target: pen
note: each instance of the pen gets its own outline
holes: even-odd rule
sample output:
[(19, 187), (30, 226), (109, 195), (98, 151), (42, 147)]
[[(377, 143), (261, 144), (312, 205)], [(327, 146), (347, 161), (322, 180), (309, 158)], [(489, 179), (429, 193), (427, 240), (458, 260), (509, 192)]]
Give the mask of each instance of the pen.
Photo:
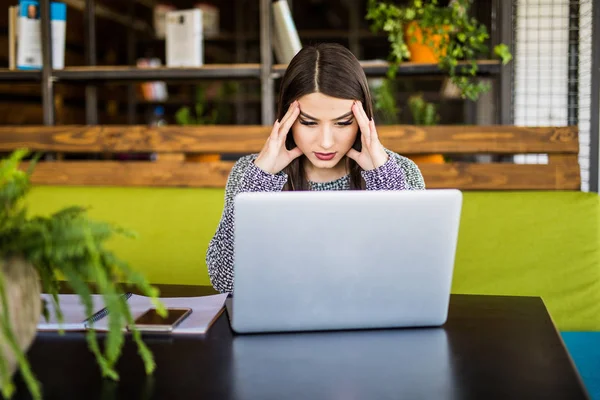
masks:
[[(108, 309), (105, 307), (95, 313), (91, 316), (87, 318), (83, 321), (86, 325), (91, 322), (95, 323), (105, 317), (108, 313)], [(134, 293), (129, 292), (122, 294), (122, 298), (123, 296), (125, 300), (128, 300), (133, 294)]]

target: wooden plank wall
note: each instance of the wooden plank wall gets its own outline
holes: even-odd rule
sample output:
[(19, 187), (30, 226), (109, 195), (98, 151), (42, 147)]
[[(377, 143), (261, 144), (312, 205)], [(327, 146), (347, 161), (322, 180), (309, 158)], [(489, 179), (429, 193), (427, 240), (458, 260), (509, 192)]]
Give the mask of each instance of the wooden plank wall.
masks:
[[(64, 126), (46, 127), (40, 126), (0, 127), (0, 150), (5, 152), (24, 147), (32, 150), (68, 153), (111, 154), (120, 153), (158, 153), (164, 161), (125, 161), (103, 160), (40, 162), (32, 178), (34, 183), (57, 185), (111, 185), (128, 186), (223, 187), (233, 163), (228, 161), (208, 162), (190, 162), (176, 155), (211, 153), (246, 154), (259, 152), (269, 134), (270, 126), (234, 126), (157, 127), (133, 126)], [(576, 127), (552, 127), (530, 128), (507, 126), (434, 126), (430, 127), (398, 125), (378, 127), (378, 133), (384, 146), (405, 156), (439, 153), (444, 154), (549, 154), (549, 163), (545, 165), (501, 163), (476, 163), (452, 162), (441, 164), (418, 163), (428, 188), (457, 188), (463, 190), (580, 190), (580, 168), (578, 162), (578, 133)]]

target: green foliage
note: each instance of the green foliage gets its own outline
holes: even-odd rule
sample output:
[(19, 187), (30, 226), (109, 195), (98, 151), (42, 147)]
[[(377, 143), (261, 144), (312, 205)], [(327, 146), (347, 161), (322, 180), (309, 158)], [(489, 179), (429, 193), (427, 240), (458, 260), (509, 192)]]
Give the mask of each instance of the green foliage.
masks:
[(196, 86), (194, 112), (191, 107), (185, 106), (178, 109), (175, 115), (176, 122), (180, 125), (195, 125), (216, 124), (223, 121), (230, 122), (232, 116), (228, 106), (223, 100), (229, 98), (238, 91), (239, 84), (235, 82), (223, 82), (219, 87), (215, 101), (216, 105), (211, 109), (207, 106), (209, 96), (207, 94), (209, 87), (205, 84), (199, 84)]
[(398, 111), (397, 103), (394, 94), (393, 81), (387, 79), (383, 79), (381, 85), (373, 89), (372, 93), (374, 101), (374, 109), (380, 113), (384, 124), (395, 124), (399, 123)]
[[(379, 0), (369, 0), (367, 8), (366, 20), (371, 20), (371, 28), (374, 32), (382, 31), (387, 34), (390, 45), (390, 51), (389, 58), (391, 65), (388, 71), (388, 78), (395, 78), (398, 66), (403, 60), (411, 58), (404, 33), (404, 28), (414, 21), (418, 23), (423, 35), (423, 43), (432, 47), (439, 59), (439, 68), (450, 76), (451, 80), (461, 91), (463, 97), (474, 101), (483, 93), (490, 89), (488, 85), (477, 81), (476, 76), (478, 70), (477, 59), (479, 55), (487, 55), (488, 49), (485, 43), (489, 37), (486, 27), (467, 14), (473, 0), (453, 0), (448, 7), (440, 7), (437, 0), (412, 0), (409, 6), (402, 7)], [(502, 44), (495, 47), (495, 54), (499, 56), (505, 65), (512, 57), (507, 46)], [(438, 47), (434, 46), (432, 35), (439, 34), (441, 39)], [(457, 68), (460, 60), (467, 62), (467, 68)], [(414, 26), (407, 30), (410, 35)]]
[(509, 50), (508, 46), (504, 44), (499, 44), (494, 47), (494, 53), (500, 57), (502, 61), (502, 64), (505, 65), (513, 59), (512, 55)]
[(439, 120), (439, 116), (435, 105), (424, 100), (423, 96), (421, 94), (417, 94), (410, 97), (408, 100), (409, 107), (411, 111), (415, 125), (436, 125)]
[[(144, 295), (148, 296), (164, 316), (167, 312), (158, 299), (158, 290), (150, 285), (142, 275), (132, 270), (105, 247), (105, 242), (116, 235), (134, 236), (130, 232), (110, 224), (89, 219), (84, 208), (78, 207), (65, 208), (48, 217), (28, 217), (24, 199), (31, 187), (30, 180), (31, 168), (28, 172), (21, 171), (18, 167), (23, 158), (29, 153), (25, 150), (18, 150), (0, 163), (0, 256), (4, 259), (14, 255), (22, 257), (33, 265), (40, 275), (43, 292), (52, 294), (52, 305), (61, 323), (62, 319), (58, 294), (59, 284), (58, 277), (62, 275), (80, 297), (88, 315), (93, 313), (92, 296), (87, 282), (94, 282), (102, 296), (108, 310), (109, 330), (106, 336), (105, 351), (101, 352), (94, 329), (87, 330), (86, 338), (90, 349), (95, 355), (103, 376), (116, 380), (119, 378), (114, 367), (120, 355), (124, 341), (125, 324), (134, 322), (119, 282), (127, 282), (137, 287)], [(34, 398), (41, 398), (39, 385), (33, 376), (24, 354), (18, 347), (10, 324), (3, 282), (0, 275), (0, 293), (3, 309), (0, 321), (0, 333), (15, 352), (20, 370)], [(142, 341), (139, 332), (133, 327), (132, 336), (137, 345), (147, 373), (152, 373), (155, 367), (152, 354)], [(6, 399), (12, 396), (14, 387), (7, 372), (6, 358), (2, 357), (0, 364), (2, 394)], [(48, 314), (44, 304), (44, 315)]]

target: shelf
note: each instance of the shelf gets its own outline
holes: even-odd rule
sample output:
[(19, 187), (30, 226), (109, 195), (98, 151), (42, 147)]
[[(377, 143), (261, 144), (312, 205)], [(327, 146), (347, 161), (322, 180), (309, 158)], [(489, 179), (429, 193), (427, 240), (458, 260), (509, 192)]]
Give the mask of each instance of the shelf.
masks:
[[(399, 66), (397, 74), (400, 75), (439, 75), (446, 74), (440, 70), (437, 64), (404, 62)], [(389, 66), (389, 62), (373, 61), (366, 62), (361, 62), (367, 76), (385, 76)], [(501, 69), (500, 61), (490, 60), (482, 60), (477, 63), (479, 68), (477, 74), (479, 76), (499, 74)], [(459, 63), (456, 70), (460, 71), (466, 68), (470, 68), (470, 63)]]
[[(441, 75), (445, 73), (439, 69), (438, 64), (424, 63), (420, 63), (404, 62), (399, 66), (397, 76), (434, 75)], [(367, 76), (385, 76), (390, 64), (385, 61), (360, 61)], [(477, 75), (483, 76), (499, 74), (501, 69), (500, 61), (490, 60), (482, 60), (478, 62), (479, 69)], [(287, 68), (287, 64), (275, 64), (272, 71), (280, 78)], [(470, 67), (469, 63), (462, 63), (456, 68), (459, 70)]]
[(0, 68), (0, 82), (8, 81), (12, 82), (16, 81), (29, 82), (39, 82), (41, 79), (41, 71), (37, 70), (35, 71), (15, 70), (11, 70), (4, 68)]
[[(215, 79), (260, 79), (260, 64), (208, 64), (202, 67), (188, 68), (140, 68), (128, 66), (74, 67), (68, 67), (61, 70), (53, 70), (53, 77), (63, 81), (137, 81)], [(436, 64), (427, 64), (404, 62), (399, 66), (398, 75), (439, 75), (443, 74)], [(41, 80), (41, 71), (27, 71), (0, 69), (0, 81), (16, 81), (35, 82)], [(367, 76), (385, 76), (390, 63), (383, 61), (360, 61)], [(489, 60), (482, 60), (477, 63), (479, 67), (478, 76), (494, 75), (500, 73), (501, 65), (499, 61)], [(272, 69), (276, 77), (281, 77), (287, 68), (287, 64), (275, 64)], [(459, 65), (458, 69), (470, 67), (467, 63)]]
[(209, 64), (201, 67), (183, 68), (171, 68), (167, 67), (155, 68), (140, 68), (129, 66), (74, 67), (69, 67), (62, 70), (55, 70), (53, 73), (56, 78), (63, 81), (131, 81), (174, 80), (215, 79), (221, 78), (225, 79), (232, 78), (250, 78), (258, 79), (260, 76), (260, 64)]

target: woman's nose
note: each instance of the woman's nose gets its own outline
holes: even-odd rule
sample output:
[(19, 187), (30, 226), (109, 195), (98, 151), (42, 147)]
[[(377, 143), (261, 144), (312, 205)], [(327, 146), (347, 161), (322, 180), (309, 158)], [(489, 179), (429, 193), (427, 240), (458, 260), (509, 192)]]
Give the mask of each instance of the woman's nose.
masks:
[(331, 129), (327, 127), (325, 127), (322, 131), (321, 133), (320, 144), (323, 149), (328, 149), (332, 147), (334, 143), (333, 137), (333, 133)]

